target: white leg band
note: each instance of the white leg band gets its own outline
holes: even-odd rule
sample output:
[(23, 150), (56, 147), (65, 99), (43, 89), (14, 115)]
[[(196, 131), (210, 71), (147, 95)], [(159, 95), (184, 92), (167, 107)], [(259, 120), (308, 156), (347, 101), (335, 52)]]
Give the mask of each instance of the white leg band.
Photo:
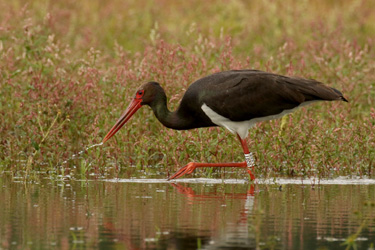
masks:
[(248, 154), (244, 154), (245, 156), (245, 158), (247, 165), (248, 168), (252, 168), (255, 164), (255, 160), (253, 156), (253, 153), (251, 152)]

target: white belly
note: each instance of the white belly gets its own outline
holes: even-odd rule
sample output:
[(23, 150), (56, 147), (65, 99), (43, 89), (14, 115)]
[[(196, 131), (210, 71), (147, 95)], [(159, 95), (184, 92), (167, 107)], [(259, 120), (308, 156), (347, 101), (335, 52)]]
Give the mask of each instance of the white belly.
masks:
[(219, 126), (224, 127), (234, 134), (238, 134), (242, 139), (246, 138), (248, 134), (248, 130), (256, 124), (256, 123), (269, 120), (280, 118), (285, 115), (291, 113), (296, 109), (302, 106), (308, 105), (309, 104), (316, 101), (309, 101), (311, 102), (306, 102), (302, 104), (295, 108), (289, 110), (285, 110), (279, 114), (267, 116), (265, 117), (255, 118), (250, 120), (240, 121), (232, 121), (226, 117), (222, 116), (214, 111), (204, 103), (201, 107), (205, 114), (210, 118), (213, 123)]

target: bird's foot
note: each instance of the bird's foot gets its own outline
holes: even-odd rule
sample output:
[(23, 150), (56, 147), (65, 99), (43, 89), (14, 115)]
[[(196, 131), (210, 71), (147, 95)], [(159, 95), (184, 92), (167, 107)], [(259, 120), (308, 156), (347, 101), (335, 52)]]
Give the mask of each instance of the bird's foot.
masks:
[(197, 167), (235, 167), (246, 168), (246, 169), (249, 174), (252, 181), (255, 180), (255, 176), (253, 175), (251, 171), (253, 168), (253, 166), (251, 167), (248, 166), (247, 162), (233, 163), (201, 163), (191, 162), (186, 165), (178, 170), (175, 174), (168, 178), (168, 180), (175, 179), (182, 177), (183, 175), (192, 173)]
[(196, 168), (198, 164), (198, 163), (191, 162), (181, 168), (174, 174), (170, 177), (169, 176), (168, 180), (180, 178), (182, 176), (186, 174), (189, 174), (193, 172)]
[(247, 172), (248, 172), (250, 176), (250, 180), (253, 181), (255, 180), (255, 177), (250, 168), (247, 168)]

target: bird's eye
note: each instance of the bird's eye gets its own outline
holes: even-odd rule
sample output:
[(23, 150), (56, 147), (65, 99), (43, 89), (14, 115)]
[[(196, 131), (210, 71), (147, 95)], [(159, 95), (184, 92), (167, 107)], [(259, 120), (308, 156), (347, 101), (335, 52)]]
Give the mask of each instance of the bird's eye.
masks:
[(136, 97), (138, 98), (141, 98), (144, 94), (144, 90), (140, 90), (136, 93)]

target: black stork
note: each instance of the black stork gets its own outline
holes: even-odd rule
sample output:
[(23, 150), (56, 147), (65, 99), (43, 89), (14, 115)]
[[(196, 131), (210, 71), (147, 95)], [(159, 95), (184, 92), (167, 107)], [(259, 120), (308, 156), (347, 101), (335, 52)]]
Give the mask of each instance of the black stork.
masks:
[(340, 91), (315, 80), (296, 77), (291, 77), (255, 70), (231, 70), (217, 73), (204, 77), (192, 83), (186, 91), (176, 111), (172, 112), (167, 108), (167, 99), (164, 89), (156, 82), (148, 82), (144, 84), (137, 90), (134, 98), (123, 114), (105, 137), (103, 143), (113, 136), (131, 117), (139, 108), (145, 105), (150, 106), (158, 120), (166, 127), (178, 130), (185, 130), (204, 127), (221, 126), (236, 134), (241, 143), (246, 161), (237, 163), (199, 163), (191, 162), (177, 171), (177, 172), (168, 179), (174, 179), (193, 172), (198, 167), (236, 167), (245, 168), (253, 181), (255, 178), (251, 171), (254, 166), (255, 161), (247, 146), (245, 139), (247, 137), (249, 128), (258, 122), (275, 119), (292, 112), (297, 108), (318, 101), (347, 101)]

